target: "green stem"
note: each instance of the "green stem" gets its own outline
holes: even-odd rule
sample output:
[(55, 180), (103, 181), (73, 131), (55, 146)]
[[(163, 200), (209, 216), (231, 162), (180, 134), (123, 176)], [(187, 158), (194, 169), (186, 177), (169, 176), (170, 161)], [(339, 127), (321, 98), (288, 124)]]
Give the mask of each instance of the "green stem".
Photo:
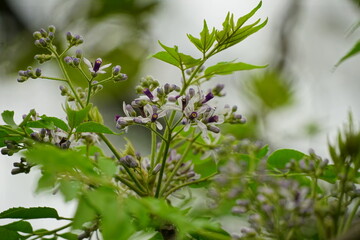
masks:
[(59, 56), (61, 58), (72, 46), (73, 45), (69, 45)]
[(27, 137), (27, 135), (21, 132), (10, 127), (4, 125), (0, 125), (0, 129), (4, 129), (4, 130), (12, 132), (24, 137)]
[[(63, 226), (53, 230), (49, 231), (47, 231), (40, 233), (36, 234), (39, 235), (32, 240), (43, 238), (42, 237), (44, 236), (53, 234), (57, 233), (57, 232), (65, 229), (71, 226), (72, 225), (72, 221), (71, 223), (69, 223)], [(27, 238), (31, 236), (34, 236), (32, 235), (28, 236), (30, 235), (24, 237)]]
[(161, 196), (164, 193), (171, 182), (174, 176), (178, 170), (185, 159), (192, 146), (192, 145), (201, 134), (200, 132), (199, 134), (190, 141), (182, 155), (181, 159), (177, 162), (173, 170), (166, 181), (163, 188), (162, 189), (160, 193)]
[(58, 81), (62, 81), (67, 82), (67, 80), (65, 79), (52, 77), (44, 76), (39, 76), (41, 77), (37, 77), (41, 79), (53, 80)]
[(187, 186), (200, 183), (203, 182), (204, 182), (218, 174), (217, 172), (215, 173), (214, 173), (206, 177), (196, 180), (189, 182), (184, 183), (174, 187), (165, 193), (164, 196), (165, 199), (172, 193), (179, 189), (184, 187)]
[(356, 203), (356, 205), (355, 205), (347, 219), (345, 225), (344, 223), (343, 231), (346, 232), (350, 227), (357, 212), (360, 206), (360, 198)]
[(155, 124), (152, 124), (150, 128), (151, 128), (152, 131), (151, 136), (151, 147), (152, 145), (151, 151), (151, 155), (150, 159), (151, 159), (150, 167), (151, 171), (152, 171), (155, 165), (155, 159), (157, 147), (156, 134), (156, 128)]
[(146, 194), (138, 188), (132, 184), (131, 183), (131, 182), (126, 179), (123, 178), (117, 175), (115, 177), (116, 181), (117, 180), (124, 184), (139, 195), (140, 196), (146, 196)]
[(159, 175), (156, 189), (155, 198), (159, 198), (159, 197), (161, 186), (163, 176), (166, 163), (168, 153), (170, 145), (171, 137), (171, 132), (170, 129), (167, 133), (168, 137), (168, 141), (162, 143), (165, 143), (165, 150), (163, 154), (162, 164), (161, 167)]
[[(112, 152), (119, 161), (121, 157), (120, 154), (113, 145), (103, 134), (99, 133), (99, 137), (102, 139)], [(142, 186), (138, 180), (127, 166), (123, 165), (124, 168), (128, 174), (134, 182), (136, 185), (140, 190), (145, 192), (145, 190), (143, 186)]]

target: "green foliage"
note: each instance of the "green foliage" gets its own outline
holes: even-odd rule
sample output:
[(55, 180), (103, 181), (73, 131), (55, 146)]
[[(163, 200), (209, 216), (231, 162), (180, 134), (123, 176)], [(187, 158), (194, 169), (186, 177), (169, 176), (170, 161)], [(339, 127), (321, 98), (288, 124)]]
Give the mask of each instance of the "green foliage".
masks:
[(98, 133), (111, 134), (115, 134), (113, 131), (106, 126), (102, 124), (96, 122), (92, 122), (86, 122), (82, 123), (76, 127), (76, 132), (80, 133), (81, 132), (91, 132)]
[(269, 157), (267, 162), (269, 167), (271, 168), (278, 169), (284, 169), (287, 163), (288, 163), (292, 160), (298, 161), (302, 159), (306, 155), (303, 153), (295, 150), (289, 149), (281, 149), (272, 153)]
[(16, 127), (17, 126), (16, 123), (15, 124), (13, 117), (14, 119), (14, 111), (4, 111), (1, 115), (4, 122), (12, 127)]
[(30, 208), (18, 207), (16, 208), (12, 208), (7, 210), (0, 213), (0, 218), (9, 218), (28, 219), (49, 218), (55, 218), (55, 219), (59, 218), (59, 216), (56, 210), (52, 208), (46, 207), (34, 207)]
[(215, 75), (226, 75), (231, 74), (236, 71), (250, 70), (260, 68), (264, 68), (268, 66), (257, 66), (239, 62), (238, 63), (230, 62), (221, 62), (213, 66), (211, 66), (205, 69), (204, 76), (205, 77), (209, 79)]
[(335, 66), (339, 66), (341, 63), (350, 58), (358, 54), (359, 52), (360, 54), (360, 39), (345, 56), (343, 56)]

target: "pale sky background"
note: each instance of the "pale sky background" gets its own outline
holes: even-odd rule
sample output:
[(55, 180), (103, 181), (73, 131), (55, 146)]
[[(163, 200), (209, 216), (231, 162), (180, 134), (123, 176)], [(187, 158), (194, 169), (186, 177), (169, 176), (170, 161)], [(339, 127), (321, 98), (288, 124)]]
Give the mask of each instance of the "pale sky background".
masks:
[[(302, 9), (299, 23), (294, 33), (292, 62), (290, 66), (296, 81), (296, 107), (278, 112), (276, 116), (272, 116), (268, 136), (276, 141), (279, 147), (296, 149), (306, 152), (311, 146), (321, 156), (327, 156), (327, 139), (333, 139), (336, 132), (347, 119), (348, 111), (352, 111), (356, 123), (360, 118), (359, 94), (360, 86), (360, 55), (345, 62), (333, 72), (334, 65), (354, 44), (359, 38), (359, 29), (349, 36), (350, 29), (359, 21), (359, 10), (346, 0), (300, 0)], [(220, 27), (222, 22), (229, 11), (240, 17), (257, 5), (258, 1), (252, 0), (164, 0), (159, 12), (153, 17), (151, 24), (151, 35), (146, 37), (153, 42), (154, 52), (160, 50), (157, 44), (157, 39), (168, 45), (179, 45), (181, 51), (192, 54), (195, 50), (187, 40), (186, 33), (197, 35), (202, 29), (203, 19), (207, 20), (208, 26)], [(59, 94), (57, 83), (40, 80), (17, 84), (15, 72), (11, 81), (3, 81), (0, 90), (0, 112), (7, 110), (15, 110), (17, 119), (34, 107), (39, 113), (63, 117), (61, 106), (63, 99)], [(287, 5), (288, 0), (263, 0), (263, 6), (253, 19), (269, 17), (268, 25), (236, 47), (224, 53), (216, 60), (223, 61), (237, 59), (244, 62), (257, 65), (271, 64), (271, 58), (276, 52), (277, 30)], [(46, 194), (34, 195), (35, 182), (38, 176), (37, 172), (28, 175), (20, 174), (13, 177), (10, 173), (14, 160), (0, 155), (0, 211), (17, 206), (53, 206), (59, 209), (62, 216), (71, 216), (75, 204), (64, 204), (60, 196)], [(153, 75), (162, 82), (180, 81), (176, 69), (154, 59), (149, 59), (142, 75)], [(237, 90), (239, 81), (249, 73), (240, 73), (229, 77), (218, 78), (216, 82), (225, 82), (227, 95), (224, 101), (237, 105), (246, 112), (245, 106), (242, 102)], [(316, 137), (305, 141), (299, 129), (309, 121), (315, 121), (321, 124), (323, 131)], [(15, 0), (14, 4), (18, 3), (25, 11), (36, 11), (40, 0)], [(47, 22), (33, 22), (29, 23), (36, 29), (53, 23), (50, 16)], [(55, 0), (43, 2), (45, 8), (51, 6)], [(80, 33), (86, 40), (87, 32)]]

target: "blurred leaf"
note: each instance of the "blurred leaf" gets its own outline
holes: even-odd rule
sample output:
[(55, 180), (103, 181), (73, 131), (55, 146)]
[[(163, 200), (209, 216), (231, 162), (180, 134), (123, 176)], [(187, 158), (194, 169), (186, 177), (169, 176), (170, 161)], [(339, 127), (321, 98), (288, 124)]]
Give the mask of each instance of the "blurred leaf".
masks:
[(66, 123), (62, 120), (58, 118), (54, 117), (49, 117), (45, 115), (41, 115), (43, 116), (40, 116), (41, 120), (28, 122), (26, 124), (27, 127), (38, 128), (43, 128), (54, 129), (54, 127), (57, 127), (65, 131), (68, 131), (69, 128)]
[(287, 163), (293, 160), (299, 161), (300, 160), (305, 156), (307, 156), (305, 154), (296, 150), (290, 149), (280, 149), (278, 150), (277, 150), (270, 155), (267, 161), (267, 164), (269, 168), (278, 169), (284, 169)]
[(24, 138), (21, 136), (8, 136), (13, 133), (11, 131), (3, 130), (5, 129), (0, 129), (0, 147), (2, 147), (6, 145), (5, 142), (7, 140), (19, 141)]
[(260, 159), (266, 156), (266, 155), (269, 151), (269, 145), (266, 145), (263, 147), (257, 152), (256, 157), (256, 158)]
[(347, 54), (341, 58), (337, 64), (334, 66), (336, 67), (338, 66), (344, 61), (351, 57), (355, 56), (355, 55), (360, 53), (360, 39)]
[(159, 44), (167, 51), (162, 51), (157, 53), (152, 56), (153, 57), (168, 63), (177, 67), (181, 69), (186, 69), (195, 66), (200, 63), (200, 59), (195, 59), (192, 57), (178, 52), (178, 48), (179, 47), (175, 46), (173, 48), (165, 46), (159, 40)]
[(320, 175), (320, 179), (321, 179), (330, 183), (335, 184), (337, 180), (337, 175), (335, 169), (335, 165), (328, 165), (321, 176)]
[(253, 107), (260, 110), (274, 110), (289, 105), (293, 102), (293, 97), (292, 82), (285, 78), (281, 76), (278, 72), (272, 71), (268, 71), (263, 74), (252, 78), (247, 81), (244, 89), (244, 93), (249, 97), (249, 101), (253, 104), (258, 104)]
[(115, 173), (117, 169), (117, 165), (115, 164), (114, 160), (113, 160), (106, 158), (102, 157), (98, 159), (98, 166), (100, 170), (101, 170), (104, 175), (111, 178)]
[(217, 64), (209, 67), (205, 70), (204, 75), (206, 78), (210, 78), (214, 75), (225, 75), (230, 74), (236, 71), (250, 70), (253, 69), (261, 68), (265, 68), (267, 65), (263, 66), (258, 66), (252, 65), (245, 63), (240, 62), (236, 63), (232, 62), (221, 62)]
[(5, 110), (1, 115), (4, 122), (14, 128), (18, 125), (15, 123), (13, 117), (14, 119), (14, 111)]
[(16, 221), (18, 222), (13, 222), (3, 226), (0, 226), (9, 230), (21, 232), (28, 233), (32, 233), (33, 231), (32, 227), (30, 223), (26, 221)]
[(106, 126), (102, 124), (95, 122), (89, 121), (91, 122), (86, 122), (82, 123), (76, 127), (76, 132), (92, 132), (96, 133), (113, 134), (117, 134), (110, 129)]
[(130, 237), (129, 240), (163, 240), (163, 238), (159, 232), (154, 230), (150, 231), (141, 231), (137, 232)]
[(0, 218), (13, 218), (28, 219), (49, 218), (59, 218), (59, 216), (57, 212), (54, 208), (46, 207), (34, 207), (30, 208), (18, 207), (16, 208), (11, 208), (7, 210), (0, 213)]
[(65, 239), (70, 240), (78, 240), (78, 235), (73, 233), (65, 233), (61, 234), (58, 234), (59, 236)]
[(62, 179), (60, 181), (60, 186), (59, 188), (64, 197), (65, 201), (67, 202), (76, 198), (78, 195), (81, 189), (81, 185), (83, 185), (78, 181), (73, 181)]
[(81, 196), (78, 202), (78, 204), (75, 213), (73, 222), (72, 227), (74, 229), (82, 229), (82, 227), (85, 223), (90, 222), (96, 218), (98, 213), (96, 211), (93, 207), (89, 205), (89, 201), (86, 196)]
[(72, 129), (77, 127), (78, 126), (86, 119), (89, 112), (92, 107), (92, 104), (90, 104), (84, 108), (80, 110), (74, 110), (68, 105), (66, 105), (65, 110), (67, 114), (68, 122), (69, 125)]

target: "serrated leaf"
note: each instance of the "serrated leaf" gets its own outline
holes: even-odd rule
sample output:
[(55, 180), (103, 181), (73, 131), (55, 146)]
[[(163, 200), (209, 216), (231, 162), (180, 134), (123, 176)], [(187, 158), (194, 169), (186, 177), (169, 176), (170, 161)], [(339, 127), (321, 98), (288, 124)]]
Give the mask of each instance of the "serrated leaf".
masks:
[(237, 21), (236, 27), (239, 28), (250, 18), (253, 16), (262, 5), (262, 1), (259, 2), (259, 3), (252, 11), (245, 15), (239, 18)]
[(303, 159), (304, 156), (307, 156), (305, 154), (299, 151), (291, 149), (281, 149), (272, 153), (269, 157), (267, 163), (269, 168), (281, 169), (285, 168), (286, 164), (292, 160), (298, 161), (302, 159)]
[(204, 49), (202, 44), (200, 40), (201, 39), (199, 39), (195, 37), (190, 34), (187, 34), (187, 36), (189, 39), (195, 46), (198, 50), (202, 52), (205, 51), (202, 49)]
[(205, 70), (204, 75), (205, 77), (209, 78), (214, 75), (225, 75), (230, 74), (236, 71), (250, 70), (252, 69), (263, 68), (267, 67), (267, 65), (263, 66), (250, 65), (250, 64), (240, 62), (236, 63), (232, 62), (221, 62), (217, 64), (209, 67)]
[(113, 134), (117, 134), (110, 129), (106, 126), (102, 124), (95, 122), (89, 121), (91, 122), (86, 122), (82, 123), (76, 127), (76, 132), (92, 132), (96, 133)]
[(339, 61), (335, 66), (338, 66), (344, 61), (351, 57), (355, 56), (355, 55), (360, 53), (360, 40), (359, 40), (346, 55), (342, 57)]
[(6, 225), (2, 226), (0, 226), (9, 230), (21, 232), (28, 233), (32, 233), (33, 231), (32, 227), (30, 223), (26, 221), (19, 221), (11, 223), (10, 223)]
[(179, 47), (175, 46), (172, 48), (167, 46), (163, 44), (159, 41), (159, 43), (165, 50), (165, 52), (163, 51), (157, 53), (152, 56), (153, 57), (168, 63), (177, 67), (180, 69), (186, 69), (195, 66), (200, 63), (200, 59), (195, 59), (189, 55), (184, 54), (178, 52), (178, 48)]
[(65, 110), (67, 114), (68, 122), (69, 125), (71, 129), (75, 128), (81, 124), (87, 117), (92, 105), (90, 104), (84, 108), (80, 110), (74, 110), (68, 105), (66, 105)]
[(29, 219), (50, 218), (55, 218), (55, 219), (59, 218), (59, 216), (56, 210), (56, 209), (48, 207), (34, 207), (30, 208), (19, 207), (15, 208), (11, 208), (7, 210), (0, 213), (0, 218), (2, 219), (6, 218)]
[(5, 110), (1, 115), (4, 122), (12, 127), (16, 127), (17, 125), (14, 121), (14, 111)]
[(196, 38), (193, 36), (189, 34), (187, 34), (188, 37), (193, 44), (204, 54), (209, 50), (215, 41), (215, 27), (210, 34), (206, 21), (204, 20), (203, 30), (200, 33), (200, 39)]

